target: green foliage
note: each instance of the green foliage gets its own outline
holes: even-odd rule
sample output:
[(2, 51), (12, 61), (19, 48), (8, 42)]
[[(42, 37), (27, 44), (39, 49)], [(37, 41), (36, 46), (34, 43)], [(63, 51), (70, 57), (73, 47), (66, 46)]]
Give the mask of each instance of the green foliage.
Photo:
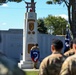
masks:
[(7, 0), (10, 2), (17, 2), (18, 3), (22, 1), (23, 0)]
[(38, 71), (25, 71), (26, 74), (24, 75), (38, 75)]
[(0, 5), (4, 4), (2, 3), (7, 3), (7, 1), (5, 0), (0, 0)]
[(8, 2), (16, 2), (18, 3), (24, 0), (0, 0), (0, 5), (1, 5)]
[(45, 2), (48, 4), (52, 4), (52, 2), (50, 1)]
[(50, 0), (45, 3), (49, 4), (61, 4), (65, 1), (63, 0)]
[(0, 0), (0, 3), (6, 3), (6, 0)]
[(44, 24), (44, 20), (43, 19), (39, 19), (37, 20), (38, 26), (38, 31), (41, 33), (47, 33), (47, 29)]
[[(75, 35), (74, 30), (73, 30), (73, 21), (74, 19), (73, 18), (74, 16), (72, 16), (72, 19), (70, 14), (72, 14), (73, 15), (74, 12), (74, 7), (73, 6), (74, 5), (74, 2), (75, 0), (47, 0), (47, 2), (46, 2), (47, 4), (65, 4), (67, 8), (68, 11), (68, 21), (70, 25), (70, 28), (73, 35), (73, 36)], [(63, 6), (64, 6), (64, 5)], [(72, 9), (72, 10), (71, 9)], [(72, 13), (71, 12), (72, 12)]]
[(49, 16), (45, 18), (44, 21), (45, 24), (47, 28), (51, 30), (51, 26), (52, 27), (52, 31), (53, 33), (51, 34), (56, 35), (60, 35), (65, 34), (66, 26), (68, 24), (66, 20), (63, 18), (50, 15), (47, 15)]

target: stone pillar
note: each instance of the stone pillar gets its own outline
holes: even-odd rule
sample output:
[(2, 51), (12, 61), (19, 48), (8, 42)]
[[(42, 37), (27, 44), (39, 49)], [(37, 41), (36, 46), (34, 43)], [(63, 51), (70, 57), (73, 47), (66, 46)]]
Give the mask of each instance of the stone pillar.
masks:
[(25, 20), (24, 18), (25, 24), (24, 22), (23, 36), (23, 55), (22, 59), (19, 64), (18, 64), (20, 68), (27, 69), (33, 68), (33, 63), (30, 56), (30, 51), (31, 47), (35, 44), (37, 44), (37, 16), (36, 18), (37, 14), (34, 12), (26, 12), (25, 15)]

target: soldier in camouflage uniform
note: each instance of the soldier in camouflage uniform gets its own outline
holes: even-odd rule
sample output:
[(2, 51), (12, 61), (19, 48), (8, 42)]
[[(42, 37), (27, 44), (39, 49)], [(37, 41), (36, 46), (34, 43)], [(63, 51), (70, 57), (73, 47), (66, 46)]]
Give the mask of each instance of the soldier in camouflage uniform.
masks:
[(63, 45), (62, 41), (58, 39), (54, 39), (52, 43), (51, 48), (52, 54), (43, 59), (43, 60), (40, 65), (39, 70), (39, 75), (59, 75), (61, 67), (62, 64), (64, 60), (64, 56), (62, 55), (61, 51), (63, 47)]
[(70, 45), (70, 50), (69, 50), (63, 54), (66, 55), (64, 56), (68, 57), (76, 53), (75, 52), (73, 49), (73, 40), (71, 40)]
[(71, 56), (68, 57), (64, 62), (61, 69), (60, 74), (61, 75), (76, 75), (76, 37), (73, 41), (73, 48), (75, 52), (75, 54)]
[(3, 53), (0, 52), (0, 75), (25, 75), (25, 72), (18, 67), (17, 64), (18, 63), (16, 63), (10, 59), (6, 57)]
[(67, 57), (68, 57), (75, 54), (75, 51), (72, 49), (71, 49), (63, 54)]

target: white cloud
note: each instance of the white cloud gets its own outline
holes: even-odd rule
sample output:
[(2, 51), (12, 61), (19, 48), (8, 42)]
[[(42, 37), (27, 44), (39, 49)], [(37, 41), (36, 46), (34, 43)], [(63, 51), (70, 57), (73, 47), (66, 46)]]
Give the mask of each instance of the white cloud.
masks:
[(56, 16), (60, 16), (65, 19), (68, 20), (68, 15), (62, 14), (60, 15), (54, 15)]
[(2, 23), (2, 25), (6, 25), (6, 23)]
[(8, 7), (8, 5), (7, 4), (3, 4), (2, 7)]
[(63, 14), (58, 16), (62, 16), (60, 17), (64, 18), (67, 20), (68, 20), (68, 15)]

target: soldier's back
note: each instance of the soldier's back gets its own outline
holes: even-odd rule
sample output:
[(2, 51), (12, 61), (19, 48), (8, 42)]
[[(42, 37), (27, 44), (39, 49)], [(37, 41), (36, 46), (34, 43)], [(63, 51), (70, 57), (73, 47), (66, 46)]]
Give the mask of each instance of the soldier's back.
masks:
[(61, 69), (60, 75), (76, 75), (76, 54), (73, 55), (68, 57), (64, 62)]
[(40, 71), (42, 71), (38, 74), (40, 75), (59, 75), (62, 64), (65, 58), (60, 54), (53, 54), (49, 56), (43, 60), (40, 66)]

